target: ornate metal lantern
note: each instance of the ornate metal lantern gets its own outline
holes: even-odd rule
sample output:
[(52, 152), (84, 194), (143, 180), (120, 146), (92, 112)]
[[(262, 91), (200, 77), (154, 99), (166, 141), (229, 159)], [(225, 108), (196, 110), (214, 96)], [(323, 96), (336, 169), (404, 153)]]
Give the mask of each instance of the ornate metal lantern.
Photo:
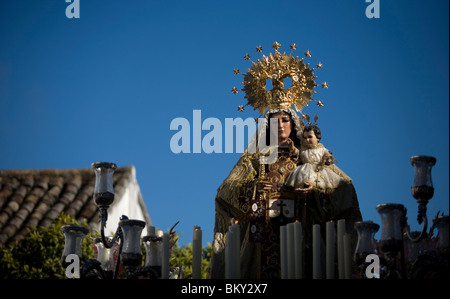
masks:
[(427, 216), (426, 214), (428, 201), (433, 197), (434, 193), (434, 188), (432, 183), (431, 170), (436, 162), (436, 158), (429, 156), (413, 156), (409, 159), (411, 163), (414, 167), (415, 174), (413, 184), (411, 190), (413, 197), (417, 200), (418, 206), (418, 214), (417, 219), (419, 224), (422, 224), (422, 230), (420, 234), (416, 237), (412, 237), (408, 230), (405, 227), (407, 237), (413, 242), (418, 242), (426, 237), (426, 231), (428, 224)]
[(374, 237), (375, 233), (379, 230), (379, 225), (371, 221), (366, 221), (362, 222), (355, 222), (355, 228), (358, 234), (358, 239), (355, 251), (354, 261), (358, 264), (364, 262), (366, 256), (374, 252)]
[(85, 227), (77, 225), (65, 225), (61, 228), (63, 235), (64, 233), (65, 241), (64, 249), (61, 260), (62, 265), (66, 268), (68, 264), (67, 263), (66, 259), (69, 255), (74, 254), (81, 258), (82, 252), (82, 242), (84, 238), (88, 233), (88, 229)]
[[(113, 175), (117, 167), (115, 163), (101, 162), (96, 162), (91, 165), (96, 177), (94, 191), (94, 200), (100, 211), (100, 231), (101, 237), (95, 240), (95, 245), (97, 248), (97, 259), (90, 260), (84, 264), (81, 273), (81, 277), (110, 278), (117, 278), (118, 271), (120, 262), (125, 266), (127, 278), (136, 278), (141, 276), (145, 276), (149, 278), (159, 278), (158, 272), (150, 267), (141, 267), (142, 257), (140, 243), (142, 230), (144, 229), (146, 222), (139, 220), (132, 220), (123, 215), (119, 221), (119, 225), (113, 237), (106, 237), (104, 232), (108, 216), (107, 211), (110, 206), (114, 201)], [(62, 260), (63, 267), (66, 267), (65, 258), (68, 254), (74, 253), (81, 257), (81, 243), (82, 239), (88, 232), (88, 228), (72, 225), (63, 227), (63, 232), (65, 236), (65, 247)], [(116, 246), (118, 246), (117, 258), (114, 265)]]

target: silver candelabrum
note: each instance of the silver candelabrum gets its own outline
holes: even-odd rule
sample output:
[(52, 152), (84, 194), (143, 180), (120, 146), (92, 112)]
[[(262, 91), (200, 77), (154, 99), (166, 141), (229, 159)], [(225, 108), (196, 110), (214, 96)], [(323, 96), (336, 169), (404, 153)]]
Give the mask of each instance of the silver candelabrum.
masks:
[(417, 222), (423, 226), (421, 231), (410, 232), (406, 218), (406, 209), (403, 204), (393, 203), (378, 204), (376, 208), (380, 215), (382, 224), (381, 236), (379, 242), (379, 248), (375, 251), (374, 236), (380, 226), (371, 221), (357, 222), (354, 226), (358, 233), (358, 242), (355, 250), (354, 263), (360, 266), (361, 277), (365, 278), (365, 272), (368, 262), (364, 260), (367, 255), (375, 253), (380, 254), (380, 262), (382, 270), (381, 278), (419, 278), (432, 277), (449, 278), (449, 272), (449, 216), (437, 215), (433, 220), (433, 225), (430, 230), (438, 228), (438, 241), (433, 251), (426, 247), (429, 235), (426, 231), (428, 226), (427, 211), (427, 203), (433, 197), (434, 189), (432, 182), (431, 171), (436, 162), (436, 158), (428, 156), (414, 156), (409, 159), (415, 171), (414, 181), (411, 189), (412, 195), (418, 203), (418, 211)]
[[(82, 267), (79, 274), (80, 278), (111, 278), (116, 279), (118, 274), (120, 265), (124, 266), (126, 273), (126, 278), (137, 278), (141, 277), (152, 278), (161, 278), (161, 273), (162, 269), (161, 258), (159, 258), (159, 262), (151, 263), (147, 253), (146, 263), (142, 266), (143, 257), (141, 253), (141, 237), (142, 231), (146, 225), (145, 221), (130, 219), (124, 215), (120, 218), (116, 232), (112, 237), (105, 236), (105, 229), (108, 216), (108, 209), (114, 201), (113, 175), (116, 168), (116, 164), (107, 162), (96, 162), (91, 165), (96, 177), (93, 199), (100, 210), (100, 236), (93, 241), (97, 249), (97, 259), (88, 260)], [(76, 255), (80, 261), (81, 255), (81, 245), (84, 238), (89, 231), (86, 227), (75, 225), (66, 225), (62, 227), (62, 232), (65, 237), (65, 245), (61, 260), (62, 267), (67, 268), (72, 260), (68, 260), (68, 256), (72, 255)], [(142, 239), (148, 251), (152, 247), (157, 249), (156, 253), (161, 255), (162, 242), (168, 243), (168, 235), (163, 233), (157, 236), (153, 230), (153, 235), (145, 236)]]

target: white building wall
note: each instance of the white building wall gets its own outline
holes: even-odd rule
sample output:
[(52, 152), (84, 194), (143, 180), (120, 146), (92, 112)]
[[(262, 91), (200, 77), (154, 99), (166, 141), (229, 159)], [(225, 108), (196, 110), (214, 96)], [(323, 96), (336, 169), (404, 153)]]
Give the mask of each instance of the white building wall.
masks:
[[(134, 166), (132, 169), (132, 178), (129, 184), (128, 184), (120, 198), (117, 198), (117, 193), (114, 204), (108, 209), (108, 218), (105, 233), (107, 235), (114, 234), (117, 229), (121, 216), (124, 215), (131, 219), (146, 221), (140, 202), (140, 197), (141, 195), (139, 186), (136, 179), (136, 172)], [(142, 233), (143, 236), (147, 235), (147, 228), (149, 224), (148, 222)]]

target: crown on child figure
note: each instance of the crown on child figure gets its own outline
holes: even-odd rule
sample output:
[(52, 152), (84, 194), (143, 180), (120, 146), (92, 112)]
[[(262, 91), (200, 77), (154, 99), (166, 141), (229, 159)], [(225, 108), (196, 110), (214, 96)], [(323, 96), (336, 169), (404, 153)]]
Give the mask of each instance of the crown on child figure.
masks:
[[(315, 94), (314, 88), (319, 85), (315, 83), (316, 76), (314, 74), (315, 68), (310, 68), (308, 63), (304, 63), (304, 59), (312, 56), (310, 51), (305, 51), (305, 57), (299, 59), (298, 56), (294, 57), (291, 52), (297, 49), (296, 44), (290, 44), (291, 53), (287, 56), (285, 52), (281, 53), (277, 50), (282, 46), (276, 41), (272, 46), (275, 50), (274, 54), (270, 53), (268, 56), (262, 55), (262, 59), (257, 59), (256, 63), (250, 60), (250, 54), (245, 54), (244, 59), (251, 61), (252, 65), (244, 75), (243, 88), (247, 102), (246, 106), (250, 105), (262, 115), (266, 109), (290, 109), (293, 105), (300, 114), (303, 107), (307, 107), (309, 101), (315, 101), (319, 107), (323, 107), (323, 102), (313, 99), (311, 95)], [(284, 84), (283, 80), (287, 78), (292, 78), (292, 86), (284, 90)], [(272, 89), (266, 90), (266, 80), (271, 79), (272, 85)], [(256, 51), (262, 53), (262, 46), (257, 46)], [(321, 84), (323, 88), (328, 88), (328, 84), (325, 82)], [(232, 93), (238, 93), (238, 89), (233, 86)], [(244, 110), (244, 106), (240, 105), (238, 108), (240, 112)], [(316, 65), (318, 69), (323, 68), (320, 62)], [(236, 75), (240, 73), (239, 69), (233, 69)]]
[[(302, 116), (303, 120), (306, 120), (305, 125), (311, 126), (311, 122), (310, 117), (308, 114), (303, 114)], [(319, 115), (315, 114), (314, 119), (314, 126), (317, 126), (318, 116)]]

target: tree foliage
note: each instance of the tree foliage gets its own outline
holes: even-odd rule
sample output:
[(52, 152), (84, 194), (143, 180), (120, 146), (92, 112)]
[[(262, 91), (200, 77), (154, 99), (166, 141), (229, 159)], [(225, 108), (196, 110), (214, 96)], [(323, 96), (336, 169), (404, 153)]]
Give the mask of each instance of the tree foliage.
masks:
[[(61, 214), (50, 227), (35, 227), (29, 228), (28, 232), (24, 239), (9, 244), (5, 246), (0, 247), (0, 278), (23, 279), (60, 279), (65, 278), (65, 270), (61, 265), (61, 258), (64, 248), (65, 241), (64, 236), (61, 231), (61, 226), (69, 224), (86, 225), (86, 223), (79, 222), (70, 216), (65, 214)], [(93, 236), (89, 235), (83, 240), (82, 249), (82, 257), (80, 262), (82, 263), (94, 257), (94, 252), (91, 246)]]
[[(184, 270), (182, 276), (182, 277), (187, 278), (192, 278), (192, 266), (193, 248), (192, 244), (188, 244), (181, 247), (176, 246), (172, 249), (172, 253), (170, 261), (170, 265), (173, 267), (180, 267)], [(202, 262), (201, 267), (202, 279), (206, 279), (207, 271), (210, 261), (211, 257), (212, 247), (209, 242), (207, 246), (202, 248)]]

